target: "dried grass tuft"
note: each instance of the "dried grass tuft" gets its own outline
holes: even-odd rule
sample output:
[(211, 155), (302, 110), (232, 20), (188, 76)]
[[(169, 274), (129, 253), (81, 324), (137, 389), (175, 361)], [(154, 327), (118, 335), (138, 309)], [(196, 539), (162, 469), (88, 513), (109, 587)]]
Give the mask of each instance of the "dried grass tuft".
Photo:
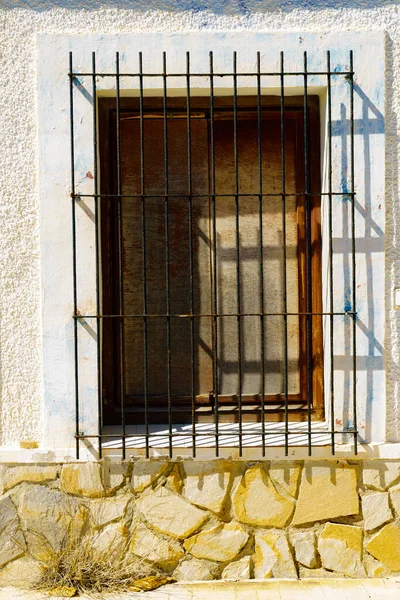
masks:
[(75, 594), (99, 597), (98, 594), (116, 592), (136, 591), (138, 585), (142, 589), (154, 589), (172, 580), (141, 559), (130, 556), (128, 561), (125, 557), (120, 560), (113, 551), (112, 545), (104, 552), (93, 552), (90, 536), (83, 539), (68, 535), (65, 539), (60, 551), (52, 553), (47, 560), (42, 563), (43, 574), (34, 589), (55, 593), (56, 590), (75, 590)]

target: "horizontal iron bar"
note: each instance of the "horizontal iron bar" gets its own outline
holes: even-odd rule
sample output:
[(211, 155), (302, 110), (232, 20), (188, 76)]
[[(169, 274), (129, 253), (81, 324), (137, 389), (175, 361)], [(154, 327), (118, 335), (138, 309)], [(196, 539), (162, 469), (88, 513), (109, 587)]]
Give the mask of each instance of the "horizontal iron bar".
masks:
[[(195, 395), (196, 404), (199, 408), (210, 405), (216, 396), (213, 392)], [(176, 409), (179, 410), (192, 400), (191, 394), (170, 394), (176, 402)], [(153, 408), (162, 408), (165, 400), (165, 394), (150, 394), (146, 395), (151, 401)], [(218, 396), (221, 402), (228, 405), (236, 402), (237, 394), (220, 394), (219, 392)], [(273, 405), (278, 404), (282, 401), (282, 394), (265, 394), (265, 398), (268, 403)], [(128, 400), (133, 406), (144, 401), (144, 394), (126, 394)], [(244, 392), (243, 396), (249, 404), (258, 404), (260, 401), (260, 393), (245, 394)], [(297, 405), (305, 403), (307, 401), (294, 395), (288, 398), (292, 403)]]
[[(228, 72), (226, 73), (190, 73), (190, 78), (199, 77), (244, 77), (281, 77), (282, 73), (280, 72), (263, 72), (259, 73), (255, 72), (236, 73), (236, 74)], [(283, 73), (284, 76), (315, 76), (319, 75), (324, 76), (340, 76), (351, 77), (355, 73), (351, 71), (307, 71), (307, 74), (303, 71), (298, 71), (294, 72), (291, 71)], [(120, 73), (118, 77), (138, 77), (143, 78), (148, 77), (152, 78), (157, 77), (161, 78), (170, 77), (183, 77), (187, 78), (188, 74), (186, 73)], [(116, 73), (80, 72), (69, 72), (68, 76), (73, 78), (82, 77), (116, 77)]]
[[(171, 434), (167, 432), (165, 433), (151, 433), (147, 434), (143, 433), (128, 434), (106, 434), (100, 435), (96, 434), (90, 435), (75, 435), (75, 438), (80, 439), (111, 438), (117, 438), (158, 437), (184, 437), (192, 437), (192, 433), (177, 432)], [(358, 434), (358, 430), (352, 429), (344, 431), (310, 431), (306, 430), (302, 431), (271, 431), (265, 430), (265, 435), (329, 435), (333, 434), (338, 435)], [(197, 432), (195, 437), (203, 437), (208, 436), (215, 437), (216, 435), (221, 436), (254, 436), (256, 435), (263, 436), (263, 431), (244, 432), (226, 431), (224, 432)]]
[(140, 199), (164, 197), (165, 198), (182, 198), (186, 199), (189, 197), (203, 197), (207, 198), (212, 197), (254, 197), (258, 198), (263, 197), (280, 197), (314, 196), (318, 197), (323, 196), (355, 196), (355, 193), (346, 192), (318, 193), (308, 192), (286, 193), (266, 193), (262, 194), (258, 193), (243, 193), (235, 194), (234, 192), (230, 194), (229, 193), (221, 194), (216, 193), (200, 194), (195, 193), (177, 194), (166, 194), (162, 193), (146, 194), (78, 194), (80, 193), (71, 194), (71, 196), (77, 199), (84, 198), (135, 198)]
[(86, 315), (78, 314), (72, 316), (76, 319), (119, 318), (208, 318), (215, 317), (219, 318), (232, 317), (241, 317), (280, 316), (323, 316), (327, 315), (342, 316), (358, 314), (353, 311), (346, 311), (344, 312), (289, 312), (269, 313), (265, 312), (245, 313), (219, 313), (215, 314), (211, 313), (193, 314), (180, 314), (176, 313), (160, 314), (134, 314), (112, 315)]

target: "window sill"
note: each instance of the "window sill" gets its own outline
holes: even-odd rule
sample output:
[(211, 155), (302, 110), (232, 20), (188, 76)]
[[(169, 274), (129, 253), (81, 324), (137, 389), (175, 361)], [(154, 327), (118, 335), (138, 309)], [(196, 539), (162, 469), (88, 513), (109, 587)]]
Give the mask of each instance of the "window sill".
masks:
[[(41, 446), (36, 449), (24, 449), (14, 446), (0, 446), (0, 463), (48, 463), (98, 461), (97, 453), (92, 444), (87, 444), (82, 450), (79, 461), (75, 457), (74, 446), (66, 448), (52, 448)], [(312, 459), (319, 460), (337, 458), (335, 459), (360, 460), (369, 459), (400, 460), (400, 443), (358, 443), (358, 455), (355, 457), (353, 444), (349, 443), (337, 444), (333, 458), (330, 445), (324, 445), (321, 438), (321, 443), (312, 448)], [(254, 460), (264, 458), (268, 460), (305, 460), (309, 458), (307, 445), (299, 445), (289, 447), (289, 455), (285, 457), (285, 448), (281, 445), (277, 445), (266, 448), (265, 457), (262, 457), (261, 447), (243, 447), (243, 456), (239, 459), (238, 447), (228, 446), (220, 448), (220, 458), (229, 458), (243, 460)], [(117, 461), (121, 461), (121, 453), (117, 446), (122, 447), (121, 438), (116, 438), (112, 444), (104, 444), (103, 453), (106, 458)], [(215, 447), (204, 447), (197, 447), (196, 458), (210, 460), (215, 459)], [(191, 448), (175, 447), (173, 459), (187, 459), (192, 458)], [(132, 448), (127, 446), (127, 459), (145, 456), (145, 448)], [(150, 451), (150, 457), (167, 457), (168, 448), (152, 447)]]

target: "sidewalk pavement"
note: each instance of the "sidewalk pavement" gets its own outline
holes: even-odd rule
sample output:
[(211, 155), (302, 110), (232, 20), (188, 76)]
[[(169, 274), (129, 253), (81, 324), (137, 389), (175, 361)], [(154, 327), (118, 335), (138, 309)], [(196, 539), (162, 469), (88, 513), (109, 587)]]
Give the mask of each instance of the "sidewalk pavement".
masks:
[[(115, 594), (108, 594), (100, 597), (105, 600), (276, 600), (400, 600), (400, 578), (376, 579), (347, 579), (323, 578), (325, 579), (285, 580), (254, 580), (234, 582), (230, 581), (219, 581), (184, 583), (169, 585), (150, 592)], [(49, 600), (49, 595), (42, 593), (19, 590), (15, 588), (2, 588), (0, 592), (0, 600)], [(79, 600), (88, 600), (85, 596)], [(56, 600), (56, 596), (51, 599)]]

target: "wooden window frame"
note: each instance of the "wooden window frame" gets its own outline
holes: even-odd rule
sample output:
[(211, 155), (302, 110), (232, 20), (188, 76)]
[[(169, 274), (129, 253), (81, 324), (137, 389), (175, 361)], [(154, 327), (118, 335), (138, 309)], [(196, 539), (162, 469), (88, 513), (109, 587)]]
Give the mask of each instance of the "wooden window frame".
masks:
[[(312, 296), (312, 392), (311, 421), (321, 421), (324, 417), (323, 370), (322, 285), (321, 195), (321, 179), (319, 97), (310, 95), (308, 99), (308, 134), (310, 194), (309, 198)], [(102, 311), (105, 315), (118, 314), (119, 299), (118, 292), (118, 230), (115, 198), (102, 198), (100, 214), (101, 246)], [(105, 424), (111, 425), (120, 423), (119, 400), (121, 396), (120, 381), (121, 360), (118, 319), (103, 319), (102, 376), (103, 414)], [(98, 107), (100, 170), (100, 194), (116, 194), (116, 119), (115, 98), (100, 97)], [(299, 320), (300, 356), (299, 364), (300, 376), (300, 394), (288, 394), (289, 421), (308, 421), (307, 384), (307, 359), (306, 316), (301, 316)], [(303, 99), (296, 96), (285, 97), (285, 119), (294, 119), (296, 126), (296, 189), (304, 193), (305, 171), (304, 150), (302, 144), (304, 136), (304, 114)], [(306, 278), (305, 195), (301, 195), (297, 204), (298, 227), (299, 313), (306, 313)], [(264, 395), (266, 421), (284, 421), (285, 394), (273, 395)], [(280, 118), (280, 96), (261, 96), (263, 118)], [(120, 102), (120, 115), (139, 115), (139, 97), (121, 97)], [(238, 116), (243, 110), (255, 111), (257, 104), (257, 96), (237, 96)], [(232, 110), (232, 96), (216, 96), (215, 101), (215, 115)], [(162, 111), (163, 101), (161, 97), (146, 97), (144, 115)], [(167, 99), (170, 112), (178, 111), (186, 114), (186, 98), (171, 97)], [(191, 97), (191, 111), (195, 114), (196, 110), (207, 111), (209, 104), (208, 97)], [(196, 396), (196, 403), (210, 407), (208, 422), (212, 421), (213, 398), (208, 395)], [(243, 407), (260, 404), (256, 397), (243, 395), (242, 400)], [(219, 421), (236, 421), (229, 412), (219, 414)], [(224, 398), (219, 395), (219, 406), (234, 402), (234, 396)], [(174, 421), (179, 424), (184, 416), (174, 411)], [(243, 421), (254, 420), (250, 415), (243, 413)], [(130, 405), (129, 396), (125, 396), (126, 406)]]

